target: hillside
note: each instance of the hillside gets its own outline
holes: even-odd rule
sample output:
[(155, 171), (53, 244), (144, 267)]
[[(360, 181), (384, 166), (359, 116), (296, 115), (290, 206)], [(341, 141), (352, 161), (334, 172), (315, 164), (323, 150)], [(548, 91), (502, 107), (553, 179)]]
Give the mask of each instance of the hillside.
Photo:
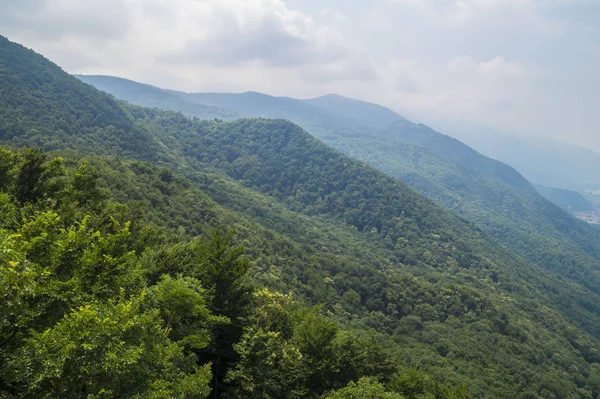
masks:
[(461, 142), (446, 135), (441, 134), (424, 125), (407, 122), (396, 122), (385, 131), (385, 135), (391, 139), (399, 142), (418, 146), (426, 148), (439, 157), (448, 159), (466, 167), (491, 176), (508, 185), (524, 192), (533, 192), (534, 190), (530, 183), (526, 180), (512, 168), (507, 165), (495, 160), (483, 156)]
[[(378, 105), (350, 99), (335, 95), (330, 95), (308, 100), (300, 100), (282, 97), (274, 97), (258, 93), (229, 94), (225, 93), (196, 93), (190, 94), (175, 92), (188, 101), (198, 104), (213, 104), (223, 108), (233, 109), (245, 116), (277, 118), (293, 121), (317, 137), (328, 143), (336, 139), (349, 140), (385, 136), (402, 143), (418, 145), (429, 149), (437, 155), (455, 160), (466, 166), (491, 175), (508, 184), (520, 189), (534, 191), (533, 187), (517, 172), (507, 165), (483, 156), (457, 140), (434, 131), (426, 126), (412, 123), (394, 112)], [(88, 77), (89, 83), (94, 81), (94, 77)]]
[(332, 114), (352, 121), (357, 127), (361, 126), (372, 127), (376, 129), (386, 129), (398, 121), (406, 121), (403, 117), (392, 111), (379, 105), (362, 101), (356, 100), (333, 94), (327, 95), (307, 100), (305, 102), (325, 110)]
[[(214, 287), (236, 278), (246, 268), (234, 263), (224, 282), (218, 274), (213, 281), (197, 270), (215, 270), (204, 257), (205, 246), (196, 259), (194, 246), (176, 241), (201, 234), (201, 242), (223, 243), (217, 235), (208, 240), (205, 233), (213, 227), (238, 227), (237, 243), (245, 244), (250, 285), (257, 286), (258, 304), (250, 314), (235, 314), (243, 308), (230, 298), (208, 301), (210, 314), (242, 320), (241, 330), (228, 330), (233, 341), (191, 337), (185, 341), (206, 349), (197, 359), (217, 361), (227, 354), (234, 362), (215, 380), (234, 397), (267, 397), (318, 397), (364, 375), (375, 379), (361, 381), (412, 399), (432, 394), (439, 398), (467, 397), (458, 387), (454, 392), (435, 385), (428, 378), (455, 386), (466, 383), (474, 397), (589, 397), (600, 393), (598, 381), (600, 316), (597, 294), (508, 252), (494, 243), (479, 229), (383, 173), (326, 146), (294, 124), (280, 120), (247, 119), (231, 122), (192, 120), (180, 114), (113, 102), (114, 112), (125, 115), (123, 127), (148, 135), (148, 144), (143, 152), (120, 152), (119, 131), (96, 129), (91, 115), (104, 112), (80, 98), (86, 139), (73, 142), (60, 126), (9, 137), (13, 146), (38, 141), (42, 145), (50, 143), (72, 157), (99, 153), (97, 146), (105, 145), (115, 157), (89, 159), (98, 166), (99, 184), (117, 201), (127, 203), (125, 208), (115, 204), (89, 221), (104, 234), (116, 234), (105, 223), (117, 211), (116, 220), (123, 223), (137, 215), (150, 224), (166, 229), (167, 245), (154, 247), (152, 227), (136, 230), (133, 241), (118, 247), (132, 265), (151, 266), (146, 284), (152, 287), (162, 272), (195, 274), (207, 292), (220, 293)], [(38, 55), (6, 40), (0, 40), (0, 48), (6, 47), (35, 63), (43, 63), (46, 73), (65, 79), (62, 84), (103, 95), (68, 75)], [(31, 98), (32, 106), (21, 111), (29, 127), (54, 118), (55, 91)], [(0, 75), (2, 87), (28, 71), (26, 61), (13, 68), (9, 57)], [(293, 308), (281, 294), (289, 294), (308, 304), (323, 304), (322, 310), (305, 311)], [(45, 259), (35, 240), (21, 248), (24, 259)], [(29, 234), (27, 240), (39, 237), (55, 242), (29, 225), (15, 225), (10, 232)], [(80, 265), (77, 249), (50, 259)], [(67, 207), (57, 208), (71, 233), (83, 219), (68, 219)], [(160, 326), (160, 303), (141, 320)], [(35, 334), (41, 352), (46, 342), (24, 320), (23, 334)], [(50, 194), (32, 185), (50, 207), (61, 204)], [(63, 337), (69, 325), (58, 323), (48, 338)], [(407, 365), (429, 372), (433, 377), (425, 377), (398, 364), (396, 355)], [(28, 85), (11, 84), (12, 93), (22, 97), (28, 93)], [(187, 324), (172, 337), (175, 342), (187, 338)], [(66, 190), (59, 198), (73, 199), (89, 197)], [(12, 112), (13, 102), (2, 102), (0, 116)], [(96, 257), (84, 250), (86, 264), (93, 269)], [(79, 369), (68, 364), (67, 369), (55, 364), (54, 374)], [(21, 164), (8, 164), (11, 171), (24, 170)], [(207, 382), (206, 365), (201, 362), (203, 383)], [(169, 381), (152, 382), (167, 390)], [(68, 348), (93, 348), (78, 342)], [(186, 375), (175, 372), (171, 384)], [(3, 262), (1, 271), (10, 271), (10, 263)], [(202, 320), (183, 319), (187, 323), (206, 323)], [(32, 393), (44, 392), (42, 387), (33, 387)], [(229, 253), (216, 247), (216, 255)], [(272, 290), (259, 296), (265, 286)], [(84, 207), (80, 216), (92, 211)]]
[(594, 206), (580, 194), (574, 191), (564, 189), (548, 187), (536, 185), (536, 190), (542, 195), (550, 201), (564, 209), (570, 212), (574, 212), (589, 211), (594, 209)]
[(600, 188), (600, 178), (596, 172), (600, 166), (600, 154), (588, 149), (549, 139), (512, 135), (478, 127), (468, 127), (461, 130), (455, 129), (451, 131), (452, 135), (469, 144), (479, 151), (513, 166), (532, 182), (549, 187), (557, 187), (583, 192)]
[(0, 68), (3, 83), (0, 87), (0, 102), (2, 109), (0, 116), (0, 139), (5, 143), (26, 146), (42, 146), (48, 150), (59, 149), (74, 149), (84, 146), (94, 149), (94, 153), (122, 155), (144, 154), (148, 159), (158, 152), (157, 144), (147, 130), (135, 125), (129, 113), (119, 105), (117, 100), (100, 92), (67, 74), (48, 69), (49, 61), (42, 56), (23, 51), (22, 47), (13, 45), (6, 39), (0, 36)]
[(134, 104), (147, 107), (164, 109), (182, 112), (191, 117), (196, 117), (204, 119), (212, 119), (216, 118), (228, 120), (239, 118), (238, 114), (234, 112), (212, 106), (195, 104), (191, 104), (177, 95), (150, 85), (142, 84), (124, 79), (116, 78), (108, 76), (94, 76), (93, 78), (82, 75), (74, 75), (80, 80), (86, 83), (92, 84), (100, 90), (110, 93), (116, 97)]
[[(398, 179), (447, 208), (467, 218), (505, 247), (538, 264), (576, 282), (597, 293), (600, 286), (600, 236), (597, 229), (577, 220), (541, 196), (530, 183), (512, 168), (507, 165), (483, 156), (459, 141), (419, 124), (415, 124), (390, 111), (383, 112), (382, 107), (337, 96), (307, 100), (273, 97), (258, 93), (230, 94), (169, 92), (177, 94), (191, 104), (203, 105), (207, 104), (230, 109), (247, 116), (283, 118), (293, 121), (329, 145)], [(348, 115), (361, 115), (361, 125), (357, 127), (356, 120)], [(378, 129), (395, 119), (387, 129)], [(95, 77), (87, 77), (88, 81), (93, 82)]]
[[(261, 273), (260, 256), (285, 252), (289, 260), (313, 245), (293, 243), (240, 214), (219, 206), (189, 181), (166, 168), (118, 158), (83, 157), (49, 158), (38, 150), (17, 151), (1, 149), (2, 170), (0, 239), (2, 295), (0, 326), (0, 395), (8, 397), (82, 397), (93, 395), (116, 397), (154, 397), (158, 394), (171, 398), (207, 397), (213, 388), (228, 397), (328, 397), (339, 389), (354, 391), (352, 381), (398, 398), (432, 394), (445, 399), (469, 398), (464, 387), (448, 388), (421, 371), (407, 368), (390, 349), (378, 344), (372, 334), (360, 334), (342, 328), (319, 308), (309, 308), (291, 296), (257, 286), (248, 275)], [(254, 250), (244, 258), (240, 240)], [(261, 351), (260, 344), (269, 344), (269, 351)], [(239, 229), (234, 238), (232, 229), (224, 233), (234, 225)], [(20, 183), (24, 180), (37, 183), (29, 186)], [(265, 281), (281, 285), (274, 277)]]

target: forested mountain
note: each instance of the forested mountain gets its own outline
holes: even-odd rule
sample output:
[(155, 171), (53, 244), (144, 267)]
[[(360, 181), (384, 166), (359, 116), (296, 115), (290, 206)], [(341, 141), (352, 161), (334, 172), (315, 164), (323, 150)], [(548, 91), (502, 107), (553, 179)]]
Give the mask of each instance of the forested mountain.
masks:
[[(413, 123), (392, 112), (376, 105), (332, 95), (310, 100), (301, 100), (269, 96), (258, 93), (228, 94), (220, 93), (186, 93), (169, 91), (192, 104), (203, 106), (207, 104), (232, 110), (246, 116), (283, 118), (293, 121), (327, 144), (396, 178), (442, 205), (467, 218), (504, 246), (542, 267), (550, 269), (598, 294), (600, 293), (600, 235), (596, 229), (576, 219), (540, 195), (531, 184), (510, 166), (484, 156), (457, 140), (437, 132), (423, 125)], [(88, 76), (85, 80), (91, 83), (107, 78)], [(382, 129), (390, 121), (389, 127)]]
[(125, 79), (106, 76), (94, 76), (93, 79), (83, 75), (74, 75), (84, 82), (92, 84), (99, 89), (112, 94), (116, 97), (134, 104), (149, 107), (178, 111), (182, 112), (189, 116), (205, 119), (212, 119), (217, 118), (227, 120), (235, 119), (240, 117), (240, 115), (232, 111), (202, 104), (193, 104), (182, 98), (177, 94), (146, 84), (142, 84)]
[(512, 165), (531, 181), (544, 186), (566, 188), (584, 193), (587, 191), (600, 189), (600, 177), (597, 172), (600, 168), (600, 154), (592, 150), (549, 139), (537, 137), (519, 137), (480, 127), (468, 127), (464, 129), (452, 129), (451, 134), (472, 146), (480, 152)]
[(356, 126), (363, 126), (372, 127), (378, 129), (385, 129), (399, 121), (406, 121), (403, 117), (392, 111), (379, 105), (362, 101), (356, 100), (333, 94), (323, 96), (303, 101), (328, 111), (332, 114), (348, 119), (354, 122)]
[(387, 129), (384, 134), (396, 141), (426, 148), (439, 157), (448, 159), (456, 162), (468, 168), (473, 169), (480, 173), (490, 175), (500, 181), (514, 188), (527, 192), (533, 192), (534, 190), (530, 183), (512, 168), (507, 165), (492, 159), (483, 156), (461, 142), (446, 135), (441, 134), (424, 125), (407, 122), (396, 122)]
[(539, 185), (535, 185), (538, 192), (550, 201), (564, 209), (572, 212), (589, 211), (594, 209), (594, 206), (580, 194), (574, 191), (558, 188), (547, 187)]
[[(257, 252), (270, 253), (269, 245), (282, 245), (287, 251), (296, 250), (293, 244), (245, 218), (218, 206), (190, 182), (161, 166), (112, 158), (48, 158), (38, 150), (19, 151), (1, 150), (2, 171), (0, 242), (1, 251), (0, 354), (0, 396), (5, 397), (150, 397), (173, 398), (208, 397), (212, 388), (228, 397), (337, 397), (342, 394), (358, 395), (366, 389), (391, 398), (416, 397), (469, 398), (464, 387), (448, 388), (436, 382), (422, 372), (402, 365), (397, 357), (369, 336), (363, 337), (340, 327), (319, 308), (307, 308), (291, 296), (257, 286), (247, 276), (249, 268), (258, 268), (258, 264), (243, 256), (244, 248), (232, 244), (232, 232), (194, 235), (230, 223), (248, 231), (239, 233)], [(114, 202), (123, 197), (126, 203)]]
[[(4, 396), (41, 397), (122, 396), (205, 397), (212, 387), (225, 397), (319, 398), (467, 398), (463, 383), (476, 398), (597, 397), (600, 393), (600, 302), (595, 292), (514, 255), (492, 242), (481, 230), (385, 174), (328, 147), (291, 122), (250, 118), (232, 122), (193, 120), (180, 114), (121, 103), (68, 75), (42, 57), (0, 37), (0, 140), (14, 146), (40, 145), (65, 158), (47, 158), (38, 151), (3, 150), (0, 159), (1, 262), (0, 389)], [(113, 114), (119, 116), (119, 128), (98, 123)], [(236, 234), (211, 233), (214, 228), (222, 231), (236, 228)], [(65, 126), (63, 121), (71, 121), (79, 127)]]

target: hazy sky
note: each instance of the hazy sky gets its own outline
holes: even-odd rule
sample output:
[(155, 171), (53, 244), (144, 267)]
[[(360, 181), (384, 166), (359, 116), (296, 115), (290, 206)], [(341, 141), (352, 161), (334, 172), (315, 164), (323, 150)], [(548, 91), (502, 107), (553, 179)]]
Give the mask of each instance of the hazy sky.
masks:
[(600, 150), (600, 0), (200, 0), (0, 0), (0, 33), (40, 52), (72, 73), (97, 73), (121, 76), (163, 87), (192, 91), (261, 91), (269, 94), (308, 97), (334, 92), (383, 104), (419, 120), (436, 117), (472, 121), (502, 130), (560, 138)]

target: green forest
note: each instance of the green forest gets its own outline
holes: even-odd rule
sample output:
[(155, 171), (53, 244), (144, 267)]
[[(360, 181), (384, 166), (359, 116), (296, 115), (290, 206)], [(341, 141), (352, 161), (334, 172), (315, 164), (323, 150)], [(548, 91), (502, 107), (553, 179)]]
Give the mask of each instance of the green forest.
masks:
[[(213, 116), (206, 109), (231, 109), (243, 116), (280, 118), (292, 121), (326, 144), (393, 177), (446, 208), (466, 218), (508, 250), (583, 287), (589, 300), (587, 307), (595, 308), (600, 301), (600, 282), (597, 271), (600, 267), (600, 236), (597, 229), (578, 220), (559, 207), (585, 208), (585, 200), (559, 190), (538, 190), (510, 166), (481, 155), (463, 143), (421, 124), (411, 122), (394, 112), (378, 105), (332, 95), (306, 100), (271, 96), (251, 92), (239, 94), (219, 93), (188, 93), (164, 90), (118, 78), (103, 76), (77, 76), (82, 80), (132, 103), (183, 112), (187, 116)], [(227, 114), (227, 120), (234, 117)]]
[[(98, 186), (100, 172), (86, 160), (70, 161), (60, 157), (50, 158), (40, 150), (12, 151), (5, 149), (0, 152), (0, 171), (2, 175), (0, 243), (2, 260), (1, 283), (0, 357), (2, 362), (2, 397), (142, 397), (187, 398), (206, 397), (213, 390), (227, 397), (333, 397), (351, 397), (372, 391), (390, 398), (414, 397), (469, 398), (465, 387), (447, 388), (418, 370), (406, 368), (397, 356), (389, 353), (372, 337), (361, 337), (339, 326), (321, 307), (307, 307), (293, 297), (261, 286), (248, 276), (249, 262), (242, 247), (233, 243), (234, 230), (222, 231), (215, 227), (209, 234), (183, 239), (163, 225), (150, 223), (135, 206), (113, 201), (111, 191)], [(183, 191), (190, 184), (164, 168), (152, 168), (150, 164), (128, 163), (123, 169), (135, 172), (135, 183), (150, 191)], [(110, 163), (99, 162), (110, 174)]]
[(179, 113), (130, 105), (75, 79), (38, 54), (0, 37), (0, 244), (0, 397), (312, 398), (597, 398), (600, 394), (600, 311), (595, 290), (583, 281), (598, 275), (592, 261), (578, 278), (566, 278), (552, 267), (544, 267), (495, 242), (483, 229), (445, 209), (386, 174), (334, 150), (289, 121), (257, 118), (231, 121), (190, 118)]

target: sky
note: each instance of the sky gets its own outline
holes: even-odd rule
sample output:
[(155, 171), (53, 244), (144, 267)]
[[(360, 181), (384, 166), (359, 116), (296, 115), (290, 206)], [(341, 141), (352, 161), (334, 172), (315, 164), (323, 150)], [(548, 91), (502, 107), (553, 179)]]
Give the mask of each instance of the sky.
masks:
[(117, 0), (0, 0), (0, 33), (44, 55), (71, 73), (114, 75), (166, 88), (188, 91), (242, 92), (251, 90), (271, 94), (305, 98), (334, 93), (382, 104), (420, 122), (436, 121), (438, 127), (445, 122), (477, 124), (518, 135), (537, 135), (566, 141), (600, 151), (600, 0)]

